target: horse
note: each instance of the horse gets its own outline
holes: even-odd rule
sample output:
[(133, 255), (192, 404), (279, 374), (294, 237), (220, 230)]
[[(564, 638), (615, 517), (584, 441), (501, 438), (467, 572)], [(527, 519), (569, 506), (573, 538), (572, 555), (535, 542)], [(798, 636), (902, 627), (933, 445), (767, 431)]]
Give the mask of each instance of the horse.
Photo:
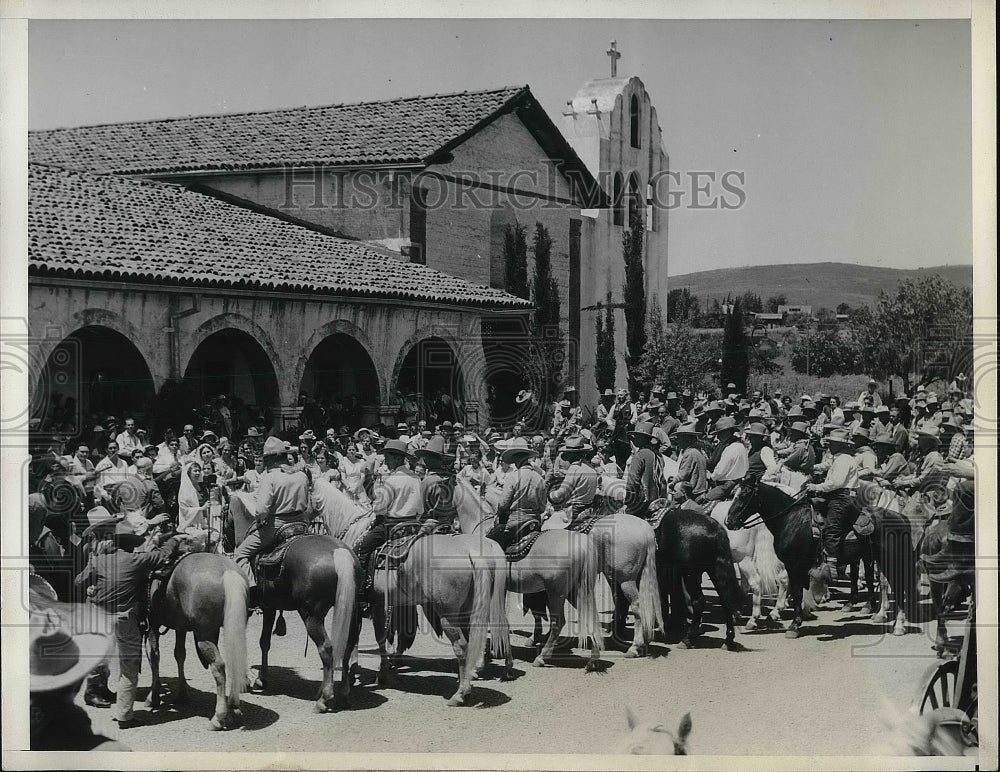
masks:
[[(465, 705), (472, 693), (472, 679), (489, 635), (494, 656), (505, 658), (506, 667), (502, 680), (509, 679), (513, 662), (509, 644), (509, 630), (506, 617), (504, 584), (497, 555), (483, 553), (474, 536), (435, 534), (417, 539), (396, 571), (377, 571), (367, 596), (372, 610), (372, 622), (380, 654), (379, 685), (388, 685), (394, 665), (386, 650), (386, 642), (392, 628), (386, 623), (420, 605), (438, 636), (446, 636), (451, 643), (459, 666), (459, 688), (447, 701), (448, 706)], [(312, 500), (332, 534), (342, 534), (370, 515), (368, 508), (362, 507), (327, 481), (316, 481)], [(411, 630), (401, 632), (396, 651), (400, 655), (413, 641), (412, 621)]]
[[(752, 600), (751, 614), (744, 628), (747, 633), (757, 629), (757, 620), (763, 617), (762, 600), (764, 595), (777, 595), (776, 603), (768, 618), (773, 622), (780, 622), (780, 612), (788, 606), (788, 574), (775, 553), (773, 534), (761, 523), (749, 528), (734, 530), (726, 529), (733, 561), (739, 569), (741, 578), (750, 588)], [(721, 501), (712, 509), (711, 517), (724, 527), (732, 501)]]
[[(615, 597), (612, 631), (614, 640), (624, 642), (627, 612), (631, 610), (635, 614), (636, 622), (633, 640), (625, 653), (625, 657), (638, 657), (646, 654), (648, 643), (652, 641), (657, 627), (663, 628), (658, 578), (656, 571), (656, 535), (648, 522), (623, 512), (626, 484), (621, 480), (604, 481), (601, 492), (593, 501), (594, 514), (597, 518), (589, 532), (597, 545), (600, 569)], [(554, 513), (546, 522), (543, 530), (565, 526), (569, 519)]]
[[(598, 670), (603, 640), (596, 607), (595, 588), (601, 565), (597, 543), (588, 535), (562, 529), (542, 530), (527, 556), (516, 562), (509, 563), (500, 545), (485, 536), (494, 524), (498, 491), (481, 498), (468, 482), (458, 480), (455, 486), (455, 500), (461, 532), (478, 541), (483, 554), (490, 555), (506, 576), (506, 590), (527, 594), (545, 592), (545, 604), (550, 622), (549, 634), (532, 665), (536, 667), (548, 667), (565, 623), (565, 603), (568, 599), (579, 613), (577, 642), (579, 648), (586, 648), (588, 637), (590, 641), (590, 657), (586, 666), (587, 673)], [(536, 633), (541, 625), (536, 616)]]
[[(178, 670), (177, 702), (187, 702), (188, 694), (184, 670), (187, 631), (193, 633), (197, 654), (203, 666), (211, 671), (216, 684), (216, 706), (209, 724), (212, 730), (230, 729), (241, 723), (240, 697), (246, 686), (247, 668), (247, 612), (246, 599), (248, 584), (243, 574), (231, 559), (221, 555), (195, 552), (185, 555), (178, 562), (149, 610), (149, 630), (146, 640), (147, 656), (152, 670), (152, 686), (146, 701), (147, 708), (158, 708), (161, 703), (161, 685), (159, 669), (159, 638), (161, 626), (175, 630), (174, 652)], [(219, 645), (220, 629), (223, 636)]]
[[(349, 658), (360, 636), (360, 618), (356, 608), (357, 584), (360, 573), (357, 558), (344, 542), (332, 536), (311, 533), (297, 537), (290, 543), (284, 556), (281, 573), (274, 580), (258, 576), (263, 616), (260, 640), (261, 664), (252, 688), (266, 691), (268, 682), (268, 656), (276, 612), (280, 610), (297, 610), (316, 646), (323, 666), (323, 681), (313, 709), (317, 712), (327, 712), (335, 708), (335, 699), (346, 701), (350, 694)], [(244, 498), (235, 494), (230, 498), (229, 511), (237, 536), (245, 535), (254, 523), (253, 516)], [(338, 661), (341, 665), (341, 681), (338, 689), (334, 684), (334, 671)], [(324, 625), (328, 612), (330, 616), (329, 633)]]
[[(735, 639), (736, 618), (745, 600), (739, 586), (727, 532), (721, 524), (699, 512), (685, 507), (678, 507), (665, 512), (656, 528), (657, 551), (656, 555), (662, 605), (662, 618), (675, 620), (672, 626), (678, 628), (682, 634), (678, 647), (686, 649), (694, 648), (696, 638), (701, 634), (701, 620), (704, 610), (705, 600), (702, 588), (702, 577), (706, 572), (716, 590), (725, 615), (726, 633), (724, 648), (730, 651), (737, 650)], [(687, 621), (687, 606), (680, 588), (680, 581), (691, 600), (691, 621)]]
[(629, 732), (616, 747), (615, 752), (619, 754), (644, 755), (689, 755), (688, 742), (692, 727), (691, 713), (686, 713), (682, 718), (676, 733), (672, 732), (661, 722), (653, 721), (641, 721), (635, 716), (630, 708), (626, 708), (626, 716)]

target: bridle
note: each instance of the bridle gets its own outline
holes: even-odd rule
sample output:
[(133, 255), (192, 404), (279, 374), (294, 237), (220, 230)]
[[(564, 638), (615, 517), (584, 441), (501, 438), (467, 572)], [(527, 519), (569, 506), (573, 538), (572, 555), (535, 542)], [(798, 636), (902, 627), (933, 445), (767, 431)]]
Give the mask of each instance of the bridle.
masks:
[[(809, 491), (803, 490), (794, 496), (788, 506), (775, 513), (767, 515), (766, 517), (759, 512), (754, 513), (748, 517), (740, 524), (729, 530), (742, 530), (752, 528), (765, 523), (782, 517), (798, 505), (808, 497)], [(754, 484), (754, 490), (760, 483), (759, 481)]]

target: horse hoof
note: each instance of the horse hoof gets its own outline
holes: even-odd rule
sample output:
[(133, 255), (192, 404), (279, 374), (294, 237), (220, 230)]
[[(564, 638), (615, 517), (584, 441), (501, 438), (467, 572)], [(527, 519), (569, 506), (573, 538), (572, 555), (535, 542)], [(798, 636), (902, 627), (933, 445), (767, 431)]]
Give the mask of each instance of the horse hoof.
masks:
[(891, 632), (892, 635), (897, 637), (905, 635), (906, 632), (905, 625), (901, 624), (895, 624)]
[(624, 657), (627, 658), (639, 658), (644, 656), (638, 647), (633, 645), (625, 652)]
[(447, 706), (454, 707), (463, 706), (465, 701), (464, 696), (460, 694), (456, 694), (450, 698), (447, 702)]
[(757, 629), (757, 623), (756, 619), (751, 618), (744, 627), (744, 632), (751, 632)]
[(723, 648), (727, 651), (733, 652), (738, 651), (737, 645), (736, 645), (735, 641), (730, 640), (726, 640), (723, 645)]
[(682, 639), (682, 640), (678, 642), (677, 647), (680, 649), (684, 649), (686, 650), (695, 648), (693, 644), (690, 640), (686, 639)]
[(543, 659), (540, 655), (533, 660), (532, 665), (534, 667), (550, 667)]
[(500, 682), (509, 682), (514, 680), (514, 676), (510, 670), (506, 670), (500, 677)]
[(795, 639), (799, 637), (799, 631), (796, 629), (790, 629), (785, 631), (785, 637), (789, 639)]
[(885, 623), (887, 620), (887, 616), (883, 611), (879, 611), (872, 616), (871, 620), (875, 623)]
[(872, 604), (866, 603), (859, 608), (859, 614), (866, 616), (871, 615), (873, 612)]
[(213, 716), (210, 720), (209, 725), (210, 731), (220, 731), (225, 728), (222, 722), (218, 718)]
[(588, 673), (593, 672), (601, 672), (601, 667), (599, 661), (595, 660), (588, 660), (587, 664), (584, 671)]
[(841, 612), (850, 612), (854, 610), (854, 604), (849, 601), (843, 604), (841, 608)]
[(314, 713), (325, 713), (329, 711), (328, 707), (323, 701), (318, 701), (314, 703), (313, 710)]

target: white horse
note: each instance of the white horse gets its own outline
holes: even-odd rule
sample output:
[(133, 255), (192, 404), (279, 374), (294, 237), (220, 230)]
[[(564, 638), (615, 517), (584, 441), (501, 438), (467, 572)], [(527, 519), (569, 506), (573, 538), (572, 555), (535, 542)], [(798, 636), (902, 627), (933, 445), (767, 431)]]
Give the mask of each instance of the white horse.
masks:
[(692, 727), (691, 715), (687, 712), (682, 718), (676, 733), (672, 732), (660, 721), (640, 721), (627, 706), (626, 715), (629, 732), (618, 744), (615, 751), (620, 754), (643, 755), (689, 755), (688, 742)]

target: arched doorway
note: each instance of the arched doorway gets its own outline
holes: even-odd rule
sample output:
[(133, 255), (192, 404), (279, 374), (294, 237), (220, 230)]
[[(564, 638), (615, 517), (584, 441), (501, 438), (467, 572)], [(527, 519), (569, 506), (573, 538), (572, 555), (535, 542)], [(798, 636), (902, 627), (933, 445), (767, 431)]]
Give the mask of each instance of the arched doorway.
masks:
[(279, 403), (279, 389), (273, 365), (260, 343), (242, 330), (228, 328), (211, 334), (200, 343), (188, 362), (184, 379), (205, 404), (213, 403), (219, 395), (226, 395), (237, 426), (243, 430), (263, 418), (265, 426), (270, 426)]
[(306, 364), (299, 392), (306, 395), (302, 425), (316, 428), (338, 427), (344, 425), (354, 428), (363, 425), (368, 425), (377, 420), (380, 394), (378, 374), (371, 356), (358, 340), (344, 333), (335, 333), (325, 338), (315, 347)]
[(32, 396), (31, 417), (41, 419), (42, 429), (58, 429), (61, 433), (73, 435), (89, 431), (94, 425), (102, 422), (107, 415), (114, 415), (120, 420), (126, 415), (134, 417), (139, 425), (144, 425), (147, 410), (155, 393), (154, 383), (148, 366), (140, 350), (121, 333), (104, 326), (90, 325), (79, 329), (62, 340), (48, 357)]
[(425, 417), (432, 418), (436, 413), (438, 422), (445, 420), (465, 420), (464, 400), (465, 396), (464, 379), (455, 352), (445, 340), (439, 337), (432, 336), (416, 342), (403, 358), (398, 370), (396, 388), (400, 395), (415, 394), (425, 407)]

